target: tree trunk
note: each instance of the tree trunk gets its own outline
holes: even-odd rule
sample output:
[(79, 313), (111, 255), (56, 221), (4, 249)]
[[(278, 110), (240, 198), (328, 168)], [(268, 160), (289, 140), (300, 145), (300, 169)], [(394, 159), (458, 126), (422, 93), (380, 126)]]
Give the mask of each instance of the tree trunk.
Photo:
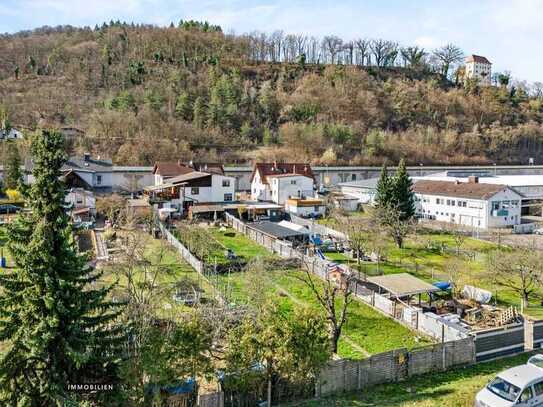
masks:
[(524, 312), (529, 305), (529, 294), (525, 292), (523, 292), (522, 297), (522, 303)]
[(330, 330), (329, 337), (331, 349), (332, 353), (336, 354), (337, 352), (339, 339), (341, 334), (340, 330), (334, 327), (331, 327)]

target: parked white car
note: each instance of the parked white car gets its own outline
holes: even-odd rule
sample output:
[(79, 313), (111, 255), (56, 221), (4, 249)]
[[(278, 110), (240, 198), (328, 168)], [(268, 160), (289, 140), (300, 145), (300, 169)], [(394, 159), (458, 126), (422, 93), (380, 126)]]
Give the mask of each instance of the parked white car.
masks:
[(475, 407), (528, 407), (543, 406), (543, 355), (537, 355), (530, 358), (525, 365), (517, 366), (504, 371), (500, 373), (483, 389), (477, 394), (475, 402)]

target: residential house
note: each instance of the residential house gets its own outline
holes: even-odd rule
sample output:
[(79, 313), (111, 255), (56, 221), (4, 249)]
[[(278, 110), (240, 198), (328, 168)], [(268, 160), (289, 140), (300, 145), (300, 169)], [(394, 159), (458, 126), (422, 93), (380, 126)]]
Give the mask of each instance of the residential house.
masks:
[(294, 197), (300, 198), (305, 197), (313, 197), (315, 194), (315, 181), (313, 173), (309, 164), (297, 163), (257, 163), (254, 168), (251, 178), (251, 199), (261, 201), (271, 201), (277, 204), (284, 205), (289, 198)]
[(416, 215), (421, 218), (453, 223), (485, 229), (490, 228), (510, 227), (521, 223), (521, 203), (522, 195), (515, 190), (505, 185), (479, 183), (478, 177), (470, 176), (468, 182), (452, 181), (420, 180), (413, 185), (416, 201)]
[(0, 140), (19, 140), (24, 138), (24, 134), (20, 131), (14, 128), (10, 128), (9, 130), (5, 129), (0, 129)]
[(92, 216), (96, 216), (96, 202), (94, 194), (92, 191), (89, 191), (82, 188), (70, 188), (67, 193), (65, 199), (66, 204), (70, 207), (70, 211), (73, 216), (77, 216), (81, 218)]
[[(87, 189), (91, 189), (96, 192), (116, 192), (135, 193), (143, 190), (146, 186), (153, 185), (154, 181), (152, 167), (136, 166), (121, 166), (113, 165), (111, 160), (102, 159), (99, 157), (94, 158), (90, 154), (86, 153), (81, 156), (74, 156), (69, 158), (63, 167), (62, 170), (65, 175), (71, 174), (78, 177), (88, 185)], [(28, 180), (32, 183), (32, 178)]]
[(314, 198), (288, 198), (285, 204), (286, 211), (292, 214), (303, 217), (321, 217), (325, 215), (326, 211), (326, 207), (322, 199)]
[(213, 163), (195, 163), (191, 161), (187, 164), (182, 163), (181, 161), (173, 162), (164, 162), (160, 161), (155, 163), (153, 168), (154, 180), (154, 185), (159, 185), (174, 177), (190, 173), (194, 171), (203, 172), (212, 174), (225, 175), (223, 166), (221, 164)]
[(477, 55), (470, 55), (465, 59), (464, 75), (464, 79), (476, 79), (481, 84), (487, 86), (491, 86), (491, 68), (492, 64), (486, 57)]
[(190, 206), (194, 205), (212, 203), (226, 203), (233, 202), (235, 197), (235, 178), (213, 173), (194, 171), (170, 178), (164, 182), (144, 189), (153, 201), (159, 202), (163, 208), (173, 208), (183, 214)]

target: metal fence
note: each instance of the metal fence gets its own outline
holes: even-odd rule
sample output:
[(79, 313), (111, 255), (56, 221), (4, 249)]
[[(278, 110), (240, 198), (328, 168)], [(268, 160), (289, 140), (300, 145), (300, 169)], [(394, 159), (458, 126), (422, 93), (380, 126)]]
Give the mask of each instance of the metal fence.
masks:
[(482, 361), (510, 355), (522, 352), (527, 348), (526, 343), (533, 342), (533, 336), (525, 335), (525, 331), (530, 321), (525, 321), (525, 323), (519, 323), (497, 328), (472, 332), (475, 339), (476, 349), (476, 361)]

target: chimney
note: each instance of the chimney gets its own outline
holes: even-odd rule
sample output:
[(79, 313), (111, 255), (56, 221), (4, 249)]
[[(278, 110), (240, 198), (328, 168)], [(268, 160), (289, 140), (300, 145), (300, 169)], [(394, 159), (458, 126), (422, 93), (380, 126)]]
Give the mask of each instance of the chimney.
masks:
[(84, 161), (90, 161), (90, 157), (91, 157), (90, 153), (87, 152), (83, 154)]
[(477, 176), (469, 176), (468, 178), (468, 182), (471, 183), (479, 183), (479, 177)]

